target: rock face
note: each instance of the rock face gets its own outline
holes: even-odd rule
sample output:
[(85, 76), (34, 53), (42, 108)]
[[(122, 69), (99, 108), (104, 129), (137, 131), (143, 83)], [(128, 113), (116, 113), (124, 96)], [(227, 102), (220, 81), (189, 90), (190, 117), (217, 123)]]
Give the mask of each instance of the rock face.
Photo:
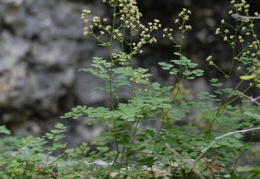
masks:
[[(108, 12), (101, 0), (80, 0), (76, 1), (62, 0), (0, 0), (0, 119), (0, 125), (7, 124), (15, 130), (18, 124), (26, 123), (25, 127), (31, 124), (32, 131), (37, 131), (34, 133), (40, 133), (41, 129), (48, 128), (47, 124), (51, 123), (61, 115), (77, 104), (83, 104), (90, 105), (103, 104), (108, 105), (108, 95), (101, 93), (93, 92), (94, 87), (99, 86), (102, 82), (90, 75), (86, 74), (78, 73), (77, 69), (87, 66), (89, 66), (92, 56), (102, 56), (106, 53), (98, 48), (95, 43), (89, 38), (82, 36), (84, 24), (80, 18), (83, 9), (91, 9), (91, 11), (99, 16), (103, 16)], [(163, 0), (165, 1), (150, 0), (140, 1), (140, 8), (144, 16), (143, 22), (146, 23), (155, 17), (162, 21), (163, 26), (170, 27), (174, 23), (174, 19), (183, 7), (185, 7), (192, 10), (193, 14), (191, 22), (194, 30), (193, 34), (189, 33), (183, 51), (191, 58), (199, 63), (209, 55), (216, 53), (226, 60), (229, 56), (224, 53), (218, 53), (226, 48), (221, 45), (216, 46), (217, 39), (213, 36), (219, 20), (227, 17), (228, 4), (221, 1), (196, 1), (196, 3), (189, 0), (179, 1)], [(159, 60), (170, 60), (172, 57), (172, 45), (162, 40), (162, 46), (151, 46), (145, 50), (144, 53), (140, 58), (144, 59), (138, 63), (143, 66), (151, 69), (151, 72), (155, 72), (157, 78), (163, 83), (167, 83), (164, 73), (158, 71), (156, 65)], [(204, 89), (208, 87), (205, 80), (199, 80), (199, 87)], [(76, 127), (70, 131), (77, 135)], [(31, 122), (29, 123), (25, 121), (40, 121), (39, 123)], [(125, 92), (125, 98), (128, 98), (128, 92)], [(195, 81), (193, 87), (198, 89)], [(201, 62), (201, 67), (207, 69)], [(36, 126), (42, 124), (42, 127)]]
[[(93, 43), (82, 40), (83, 36), (82, 34), (84, 25), (80, 17), (82, 10), (85, 8), (100, 7), (100, 3), (75, 3), (67, 1), (60, 1), (56, 0), (52, 1), (32, 0), (0, 0), (0, 6), (1, 10), (0, 14), (1, 18), (0, 24), (1, 28), (0, 35), (0, 106), (1, 124), (7, 124), (13, 122), (26, 120), (36, 114), (42, 118), (48, 118), (58, 113), (60, 107), (59, 100), (64, 96), (69, 95), (69, 91), (76, 82), (76, 71), (78, 67), (79, 59), (85, 58), (89, 58), (89, 51), (94, 49)], [(105, 11), (99, 8), (99, 14), (103, 14)], [(18, 115), (23, 116), (17, 119)]]

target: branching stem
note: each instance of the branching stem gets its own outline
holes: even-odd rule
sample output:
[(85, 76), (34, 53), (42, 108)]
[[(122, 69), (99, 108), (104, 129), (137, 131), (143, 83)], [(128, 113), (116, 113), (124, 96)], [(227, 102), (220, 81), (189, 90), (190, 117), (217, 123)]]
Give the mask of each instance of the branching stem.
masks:
[(260, 130), (260, 127), (257, 127), (253, 128), (247, 129), (235, 131), (234, 132), (230, 132), (215, 138), (213, 142), (207, 147), (201, 151), (200, 155), (198, 157), (195, 161), (201, 159), (214, 144), (219, 140), (225, 137), (239, 133), (244, 133), (256, 130)]

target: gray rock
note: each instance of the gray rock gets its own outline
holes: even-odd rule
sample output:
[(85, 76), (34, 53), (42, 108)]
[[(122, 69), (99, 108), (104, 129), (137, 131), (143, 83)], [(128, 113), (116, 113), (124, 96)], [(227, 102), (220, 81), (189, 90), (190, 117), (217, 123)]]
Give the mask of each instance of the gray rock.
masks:
[[(96, 45), (91, 45), (93, 40), (84, 41), (83, 31), (84, 27), (84, 23), (80, 18), (83, 9), (95, 9), (101, 15), (105, 13), (105, 9), (99, 7), (100, 2), (95, 2), (90, 5), (76, 2), (53, 0), (49, 1), (35, 0), (0, 0), (0, 27), (1, 25), (0, 38), (1, 42), (0, 49), (0, 124), (16, 123), (14, 121), (26, 121), (33, 117), (35, 114), (42, 119), (46, 119), (61, 112), (60, 106), (64, 105), (59, 103), (64, 96), (75, 95), (73, 89), (75, 82), (82, 81), (75, 78), (82, 78), (81, 74), (76, 76), (77, 70), (84, 60), (90, 60), (89, 55), (89, 50), (94, 51)], [(84, 88), (77, 88), (76, 93), (84, 94)], [(23, 120), (16, 118), (23, 112)], [(70, 100), (68, 106), (74, 105), (73, 100)], [(87, 83), (90, 90), (91, 83)]]

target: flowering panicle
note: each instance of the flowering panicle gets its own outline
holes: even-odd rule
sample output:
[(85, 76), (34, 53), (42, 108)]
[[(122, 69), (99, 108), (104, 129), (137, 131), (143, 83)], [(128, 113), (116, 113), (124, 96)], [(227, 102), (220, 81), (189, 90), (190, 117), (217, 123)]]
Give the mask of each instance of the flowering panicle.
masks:
[(142, 53), (142, 50), (140, 50), (142, 46), (148, 43), (156, 43), (157, 41), (157, 39), (156, 38), (151, 36), (151, 34), (154, 30), (158, 30), (161, 26), (160, 21), (158, 19), (154, 19), (154, 22), (150, 22), (148, 23), (148, 27), (146, 27), (142, 24), (139, 25), (140, 37), (141, 39), (136, 43), (137, 42), (132, 43), (133, 48), (134, 52), (134, 53), (138, 51), (140, 52), (138, 53)]
[[(217, 28), (215, 34), (221, 36), (225, 42), (229, 44), (234, 52), (237, 45), (241, 46), (241, 52), (235, 55), (234, 60), (238, 60), (246, 65), (250, 63), (252, 67), (247, 69), (247, 71), (254, 71), (258, 69), (257, 64), (259, 64), (260, 50), (260, 42), (257, 38), (257, 36), (254, 30), (254, 19), (259, 18), (259, 13), (256, 12), (254, 13), (255, 17), (249, 16), (249, 4), (247, 4), (245, 0), (236, 1), (232, 0), (230, 4), (233, 4), (235, 10), (229, 10), (228, 14), (237, 21), (236, 26), (233, 26), (227, 22), (222, 18), (221, 23), (228, 26), (228, 29), (221, 30), (221, 28)], [(209, 65), (212, 65), (219, 69), (210, 58), (210, 61), (208, 58)], [(237, 69), (245, 74), (240, 66)], [(232, 35), (230, 33), (231, 30), (233, 32)], [(234, 63), (232, 61), (232, 69)]]
[[(221, 21), (222, 24), (224, 24), (228, 25), (231, 29), (225, 29), (222, 32), (220, 28), (217, 28), (215, 34), (216, 34), (222, 37), (224, 41), (228, 42), (231, 46), (233, 49), (237, 43), (238, 42), (243, 46), (244, 43), (252, 43), (248, 41), (251, 34), (254, 39), (256, 39), (257, 38), (255, 33), (254, 32), (254, 25), (253, 20), (245, 17), (249, 16), (249, 5), (248, 3), (247, 5), (245, 0), (242, 0), (239, 2), (237, 4), (235, 0), (232, 0), (231, 3), (234, 6), (235, 10), (235, 14), (233, 10), (231, 10), (227, 13), (232, 15), (231, 16), (237, 20), (241, 20), (240, 24), (238, 27), (234, 27), (223, 19)], [(239, 30), (240, 28), (244, 34), (239, 35), (235, 36), (233, 35), (229, 35), (229, 30), (235, 30), (235, 31)], [(258, 17), (259, 17), (259, 15), (256, 11), (255, 16)], [(241, 15), (237, 14), (239, 13), (243, 14)], [(243, 53), (244, 55), (246, 54), (244, 53)]]
[[(183, 35), (182, 34), (182, 38), (184, 38), (184, 34), (187, 30), (191, 30), (192, 28), (192, 26), (190, 25), (188, 25), (187, 26), (186, 21), (188, 21), (191, 13), (191, 11), (186, 9), (187, 8), (183, 8), (183, 9), (178, 15), (179, 19), (178, 17), (175, 21), (175, 23), (179, 25), (179, 29)], [(166, 28), (163, 30), (164, 34), (163, 32), (163, 37), (166, 37), (173, 41), (175, 44), (179, 44), (174, 40), (173, 35), (173, 29), (171, 28)]]
[[(102, 0), (107, 3), (114, 8), (118, 9), (118, 13), (113, 14), (119, 18), (114, 18), (115, 23), (112, 25), (108, 25), (106, 17), (102, 19), (97, 16), (92, 16), (92, 22), (89, 22), (88, 16), (91, 12), (88, 10), (84, 10), (81, 17), (87, 25), (84, 30), (84, 35), (90, 34), (103, 44), (107, 45), (109, 43), (105, 43), (100, 40), (100, 37), (107, 33), (112, 36), (112, 38), (117, 40), (128, 45), (132, 48), (132, 53), (134, 54), (144, 52), (141, 49), (142, 46), (148, 43), (154, 43), (158, 41), (150, 35), (154, 30), (158, 30), (161, 26), (160, 22), (157, 18), (152, 22), (148, 23), (148, 27), (140, 23), (140, 17), (143, 15), (139, 11), (136, 0)], [(136, 42), (131, 41), (131, 43), (126, 41), (125, 36), (126, 31), (124, 30), (127, 29), (131, 36), (136, 35), (134, 34), (139, 34), (140, 40)], [(100, 30), (98, 34), (96, 30), (94, 34), (94, 28)]]
[(149, 72), (148, 74), (148, 69), (141, 68), (137, 68), (139, 69), (135, 69), (133, 72), (132, 78), (131, 76), (130, 80), (135, 82), (137, 84), (144, 84), (142, 85), (150, 84), (150, 82), (148, 78), (152, 75)]
[(140, 18), (142, 15), (139, 11), (136, 0), (119, 0), (118, 3), (119, 1), (118, 9), (119, 7), (119, 12), (121, 15), (120, 19), (122, 23), (123, 27), (125, 27), (129, 29), (132, 28), (132, 29), (136, 28), (136, 25), (139, 24), (140, 24)]

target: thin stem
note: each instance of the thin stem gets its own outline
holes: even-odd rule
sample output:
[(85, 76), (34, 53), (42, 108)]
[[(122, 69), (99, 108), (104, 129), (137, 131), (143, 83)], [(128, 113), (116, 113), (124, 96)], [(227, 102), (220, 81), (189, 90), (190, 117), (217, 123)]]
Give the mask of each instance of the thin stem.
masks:
[[(182, 36), (179, 49), (179, 53), (182, 54), (182, 47), (184, 36), (184, 34), (182, 34)], [(179, 75), (178, 79), (181, 79), (182, 72), (181, 67), (182, 69), (182, 65), (180, 65), (179, 70)], [(180, 57), (181, 59), (181, 56)]]
[(154, 150), (157, 142), (156, 141), (157, 141), (162, 129), (166, 119), (167, 114), (168, 116), (168, 111), (164, 112), (163, 109), (161, 109), (162, 113), (162, 122), (156, 136), (154, 141), (155, 141), (154, 143), (152, 155), (154, 155), (155, 150), (154, 152)]
[(182, 159), (183, 161), (184, 162), (191, 166), (195, 173), (197, 173), (200, 177), (201, 179), (205, 179), (205, 178), (202, 174), (197, 168), (192, 160), (187, 159), (184, 157), (174, 149), (170, 147), (171, 146), (167, 143), (165, 143), (165, 147), (166, 147), (175, 155)]
[[(242, 153), (235, 161), (233, 169), (232, 176), (235, 176), (236, 173), (235, 170), (238, 162), (245, 153), (247, 151), (243, 151)], [(253, 134), (251, 136), (250, 140), (247, 142), (252, 142), (254, 134), (254, 131)]]
[(228, 75), (224, 72), (215, 64), (213, 64), (214, 67), (226, 77), (227, 76), (228, 78)]
[(199, 155), (195, 161), (201, 159), (214, 144), (219, 140), (225, 137), (239, 133), (244, 133), (257, 130), (260, 130), (260, 127), (257, 127), (253, 128), (247, 129), (235, 131), (234, 132), (230, 132), (215, 138), (213, 142), (208, 146), (202, 150), (201, 151), (200, 155)]
[[(112, 28), (111, 32), (112, 32), (110, 39), (109, 52), (110, 50), (110, 60), (111, 64), (109, 74), (109, 83), (110, 99), (112, 111), (116, 110), (115, 109), (114, 105), (114, 101), (113, 96), (114, 96), (112, 86), (112, 79), (114, 63), (112, 54), (112, 50), (113, 34), (115, 28), (116, 14), (116, 9), (118, 1), (119, 0), (117, 0), (113, 8), (113, 17)], [(113, 119), (113, 124), (114, 136), (115, 142), (117, 153), (112, 165), (113, 166), (114, 166), (116, 162), (120, 152), (119, 149), (117, 136), (116, 119)]]
[[(220, 106), (215, 116), (215, 117), (211, 123), (209, 128), (207, 132), (206, 131), (207, 135), (205, 136), (209, 136), (210, 132), (211, 132), (215, 122), (221, 110), (222, 110), (222, 115), (224, 111), (227, 106), (228, 105), (235, 101), (236, 100), (243, 95), (239, 94), (237, 96), (228, 102), (227, 102), (222, 106)], [(257, 83), (255, 81), (254, 83), (250, 85), (247, 89), (242, 92), (243, 93), (245, 93), (250, 89)]]
[[(236, 43), (230, 47), (232, 47), (232, 61), (230, 69), (228, 75), (228, 79), (227, 86), (229, 89), (230, 84), (230, 80), (232, 72), (234, 67), (235, 61), (235, 51)], [(234, 38), (236, 39), (233, 41), (236, 41), (237, 37), (237, 33), (238, 29), (237, 28), (235, 30)], [(238, 25), (237, 21), (236, 23), (236, 27), (237, 27)]]
[(175, 94), (173, 98), (173, 103), (175, 101), (180, 89), (182, 82), (180, 82), (182, 81), (178, 82), (177, 89)]
[[(114, 110), (114, 103), (113, 96), (112, 81), (113, 70), (114, 64), (112, 53), (112, 46), (113, 38), (113, 34), (111, 34), (109, 49), (110, 53), (110, 60), (111, 64), (109, 74), (109, 83), (110, 99), (111, 105), (113, 112)], [(113, 20), (112, 29), (112, 33), (114, 30), (115, 26), (116, 10), (116, 6), (114, 6)]]
[(216, 112), (215, 116), (210, 125), (209, 128), (206, 133), (206, 137), (208, 137), (212, 130), (214, 124), (220, 112), (221, 108), (221, 105), (218, 109), (217, 114)]
[(260, 106), (260, 103), (257, 101), (260, 97), (260, 96), (255, 98), (251, 97), (248, 96), (242, 93), (237, 90), (236, 92), (242, 96), (243, 96), (248, 99), (252, 102)]
[[(133, 71), (134, 69), (133, 54), (133, 44), (132, 46), (133, 42), (133, 30), (131, 27), (130, 34), (130, 44), (129, 42), (130, 47), (131, 61), (131, 67)], [(132, 84), (133, 93), (134, 98), (136, 95), (136, 85), (134, 81), (132, 81), (131, 86)], [(132, 77), (133, 79), (133, 76)]]
[[(223, 110), (224, 110), (226, 106), (230, 104), (236, 100), (242, 95), (240, 94), (238, 95), (234, 98), (222, 106)], [(257, 83), (255, 81), (254, 83), (250, 85), (247, 89), (242, 92), (243, 93), (245, 93), (250, 89)]]
[[(124, 48), (124, 40), (121, 40), (121, 51), (124, 52), (125, 51)], [(123, 26), (122, 35), (124, 37), (125, 33), (125, 28)], [(124, 39), (124, 38), (123, 38), (123, 39)]]

